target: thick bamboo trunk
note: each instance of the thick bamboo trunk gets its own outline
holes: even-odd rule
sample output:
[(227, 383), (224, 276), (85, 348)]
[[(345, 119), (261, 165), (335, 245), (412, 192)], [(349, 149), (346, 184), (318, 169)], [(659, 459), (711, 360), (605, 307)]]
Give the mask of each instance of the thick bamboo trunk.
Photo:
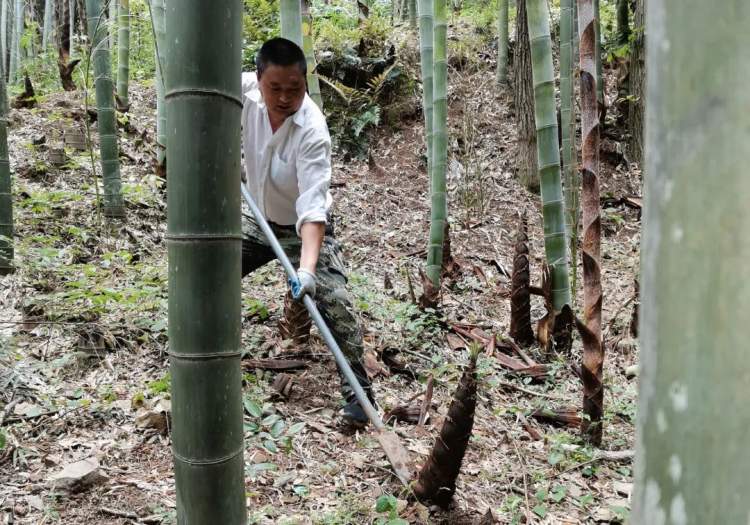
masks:
[(14, 250), (13, 245), (13, 222), (12, 189), (7, 140), (7, 125), (8, 105), (4, 69), (0, 67), (0, 275), (5, 275), (13, 271)]
[(42, 40), (42, 45), (43, 51), (46, 51), (49, 43), (52, 31), (53, 17), (53, 0), (45, 0), (44, 9), (43, 27)]
[(9, 76), (8, 84), (12, 85), (16, 83), (18, 79), (17, 71), (20, 65), (21, 58), (20, 51), (20, 42), (24, 24), (23, 13), (23, 0), (15, 0), (13, 11), (13, 29), (11, 37), (12, 41), (10, 47), (11, 51), (10, 55)]
[(433, 0), (420, 0), (419, 11), (420, 53), (423, 99), (423, 111), (425, 124), (425, 138), (427, 154), (427, 169), (428, 179), (431, 182), (433, 161), (433, 99), (434, 77), (434, 40), (433, 13), (434, 9)]
[(541, 188), (545, 249), (547, 263), (550, 268), (552, 303), (556, 312), (560, 312), (565, 304), (570, 305), (570, 293), (565, 226), (565, 217), (561, 178), (557, 117), (555, 99), (555, 80), (552, 57), (552, 48), (549, 27), (549, 14), (545, 0), (526, 0), (528, 30), (531, 47), (535, 117), (537, 141), (537, 155)]
[(601, 234), (599, 186), (599, 122), (596, 95), (596, 57), (594, 6), (592, 0), (578, 0), (580, 36), (580, 75), (582, 143), (582, 215), (583, 231), (582, 254), (584, 301), (583, 325), (579, 325), (583, 343), (583, 365), (581, 371), (584, 389), (583, 400), (584, 414), (589, 417), (583, 419), (582, 430), (585, 438), (593, 445), (600, 446), (602, 438), (603, 392), (602, 374), (604, 355), (601, 330), (602, 300), (600, 244)]
[(575, 137), (575, 119), (574, 110), (575, 106), (573, 82), (574, 75), (573, 34), (575, 25), (573, 19), (573, 7), (575, 0), (561, 0), (560, 31), (560, 106), (562, 143), (563, 171), (565, 205), (566, 227), (570, 257), (571, 297), (575, 300), (577, 285), (577, 255), (579, 211), (579, 179), (577, 171), (577, 157)]
[(415, 29), (417, 26), (417, 4), (416, 0), (408, 0), (408, 6), (409, 24), (410, 28)]
[(303, 50), (306, 58), (307, 66), (307, 83), (309, 95), (322, 111), (323, 104), (318, 76), (315, 71), (316, 63), (314, 51), (313, 30), (313, 20), (310, 11), (309, 0), (301, 0), (301, 6)]
[(8, 4), (9, 0), (2, 0), (0, 7), (0, 52), (3, 76), (4, 79), (7, 79), (8, 63), (7, 56), (8, 58)]
[(496, 79), (499, 84), (505, 84), (508, 80), (508, 5), (509, 0), (498, 0), (498, 46)]
[(641, 269), (640, 380), (632, 524), (747, 524), (750, 517), (750, 455), (748, 449), (750, 370), (750, 347), (745, 329), (750, 319), (750, 209), (747, 204), (750, 182), (746, 168), (750, 145), (750, 4), (745, 0), (647, 0), (647, 100), (645, 197)]
[(164, 73), (166, 66), (165, 58), (166, 48), (166, 37), (165, 0), (153, 0), (151, 4), (155, 37), (156, 84), (157, 100), (157, 160), (156, 171), (164, 177), (166, 174), (166, 157), (167, 145), (166, 122), (165, 85)]
[(125, 209), (122, 197), (118, 150), (116, 117), (114, 103), (114, 92), (111, 74), (110, 54), (107, 36), (107, 28), (103, 14), (103, 5), (102, 0), (86, 0), (86, 6), (89, 38), (91, 42), (91, 55), (93, 62), (98, 117), (97, 121), (98, 125), (102, 174), (104, 193), (103, 212), (106, 217), (113, 218), (123, 218), (125, 214)]
[(526, 0), (517, 0), (516, 35), (516, 43), (514, 49), (514, 87), (513, 91), (517, 131), (517, 149), (516, 170), (519, 181), (528, 191), (539, 192), (540, 183), (538, 175), (536, 145), (536, 133), (534, 119), (534, 102), (530, 45), (527, 24), (527, 17)]
[(303, 46), (302, 22), (301, 15), (301, 0), (280, 0), (280, 14), (281, 36), (292, 41), (302, 48)]
[(118, 0), (119, 4), (118, 23), (118, 63), (117, 92), (121, 106), (126, 112), (129, 105), (128, 89), (129, 79), (129, 64), (130, 42), (130, 23), (129, 0)]
[(167, 57), (165, 74), (169, 122), (168, 185), (169, 330), (173, 418), (172, 432), (178, 524), (246, 524), (243, 448), (243, 418), (240, 363), (241, 295), (240, 152), (242, 2), (238, 0), (168, 0), (166, 13)]
[(446, 55), (447, 35), (446, 0), (434, 0), (433, 53), (434, 67), (433, 90), (433, 160), (430, 193), (431, 197), (431, 219), (428, 248), (426, 274), (434, 286), (439, 289), (443, 257), (444, 234), (447, 222), (446, 168), (447, 164), (447, 59)]

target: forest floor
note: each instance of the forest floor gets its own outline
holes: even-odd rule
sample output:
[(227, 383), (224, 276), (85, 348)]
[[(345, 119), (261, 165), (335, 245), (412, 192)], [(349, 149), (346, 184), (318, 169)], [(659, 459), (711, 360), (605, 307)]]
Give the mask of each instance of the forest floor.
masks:
[[(175, 495), (169, 432), (169, 387), (166, 328), (166, 195), (163, 181), (152, 175), (154, 94), (151, 87), (134, 85), (128, 122), (121, 123), (122, 170), (128, 221), (111, 227), (98, 217), (89, 153), (69, 151), (68, 163), (57, 169), (47, 161), (48, 149), (60, 141), (62, 128), (84, 122), (81, 93), (56, 93), (44, 97), (37, 109), (11, 111), (9, 141), (15, 192), (17, 273), (0, 280), (0, 523), (91, 524), (174, 523)], [(606, 349), (604, 451), (626, 451), (620, 457), (583, 445), (577, 427), (553, 426), (530, 416), (536, 409), (580, 409), (583, 389), (573, 367), (582, 361), (578, 336), (570, 354), (545, 356), (535, 347), (527, 350), (535, 361), (549, 365), (548, 376), (534, 382), (505, 368), (498, 353), (482, 352), (478, 366), (480, 385), (475, 425), (451, 510), (442, 510), (415, 503), (404, 493), (372, 435), (345, 431), (339, 421), (340, 398), (335, 364), (316, 335), (312, 335), (302, 370), (286, 371), (293, 379), (288, 399), (272, 388), (276, 372), (255, 368), (250, 359), (288, 357), (290, 349), (281, 343), (276, 326), (282, 308), (285, 284), (279, 264), (268, 265), (243, 281), (243, 330), (247, 500), (251, 523), (386, 523), (396, 515), (410, 523), (478, 523), (490, 511), (497, 523), (621, 523), (628, 516), (631, 487), (637, 383), (623, 371), (637, 362), (637, 344), (628, 334), (639, 254), (640, 212), (622, 200), (640, 194), (640, 175), (616, 154), (602, 155), (604, 320)], [(422, 313), (411, 301), (408, 280), (420, 291), (417, 269), (424, 265), (429, 213), (420, 118), (376, 131), (369, 162), (335, 160), (333, 176), (338, 238), (343, 242), (351, 271), (349, 283), (365, 332), (367, 362), (381, 407), (386, 410), (405, 404), (419, 405), (429, 376), (435, 385), (430, 418), (423, 428), (399, 421), (398, 431), (417, 464), (422, 462), (432, 447), (469, 352), (451, 326), (478, 327), (486, 333), (507, 336), (509, 321), (509, 277), (520, 213), (528, 213), (533, 282), (540, 282), (543, 253), (540, 199), (520, 186), (514, 176), (515, 136), (510, 93), (495, 89), (490, 69), (457, 74), (449, 89), (451, 137), (449, 181), (452, 249), (462, 272), (443, 292), (440, 314)], [(398, 507), (390, 513), (377, 513), (375, 502), (382, 493), (395, 495)], [(413, 375), (384, 363), (390, 355), (407, 365)], [(546, 313), (541, 298), (533, 298), (534, 320)], [(620, 147), (608, 139), (609, 152)]]

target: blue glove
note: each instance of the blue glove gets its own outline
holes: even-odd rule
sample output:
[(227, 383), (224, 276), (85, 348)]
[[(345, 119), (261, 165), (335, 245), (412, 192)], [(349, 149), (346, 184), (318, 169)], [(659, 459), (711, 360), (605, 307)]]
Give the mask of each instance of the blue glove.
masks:
[(310, 297), (314, 297), (316, 289), (316, 279), (314, 274), (304, 269), (301, 268), (297, 270), (297, 279), (289, 279), (289, 284), (292, 294), (292, 298), (296, 301), (302, 301), (304, 295), (309, 295)]

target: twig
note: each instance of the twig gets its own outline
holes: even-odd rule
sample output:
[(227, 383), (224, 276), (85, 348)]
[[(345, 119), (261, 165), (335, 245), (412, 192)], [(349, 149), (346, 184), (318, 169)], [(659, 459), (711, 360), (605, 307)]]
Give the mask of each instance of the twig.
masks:
[(140, 520), (140, 518), (137, 514), (133, 512), (125, 511), (107, 507), (103, 506), (99, 507), (99, 511), (105, 514), (135, 520)]
[(542, 397), (550, 399), (562, 400), (563, 398), (559, 396), (554, 395), (535, 391), (527, 389), (512, 383), (504, 382), (499, 382), (498, 385), (505, 388), (508, 388), (531, 395)]
[(524, 488), (524, 497), (526, 506), (525, 510), (526, 518), (526, 522), (529, 523), (531, 522), (530, 515), (530, 506), (528, 494), (527, 472), (526, 465), (522, 456), (519, 451), (515, 441), (508, 432), (507, 434), (512, 443), (520, 465), (521, 466), (522, 476)]
[(12, 397), (11, 401), (8, 402), (0, 413), (0, 427), (2, 426), (6, 416), (11, 412), (14, 406), (18, 403), (20, 399), (13, 399)]
[(425, 396), (422, 403), (420, 410), (420, 414), (418, 419), (417, 426), (420, 427), (424, 425), (429, 409), (432, 399), (433, 395), (434, 377), (431, 375), (428, 380), (426, 388)]
[(622, 450), (620, 451), (600, 451), (596, 456), (591, 459), (572, 466), (562, 471), (550, 473), (550, 477), (554, 478), (564, 474), (581, 468), (600, 461), (609, 461), (616, 462), (634, 460), (635, 454), (633, 450)]
[(521, 347), (509, 338), (503, 336), (499, 336), (500, 340), (505, 344), (511, 347), (511, 349), (515, 352), (525, 361), (528, 366), (534, 366), (538, 364), (535, 361), (529, 357), (527, 353), (522, 350)]

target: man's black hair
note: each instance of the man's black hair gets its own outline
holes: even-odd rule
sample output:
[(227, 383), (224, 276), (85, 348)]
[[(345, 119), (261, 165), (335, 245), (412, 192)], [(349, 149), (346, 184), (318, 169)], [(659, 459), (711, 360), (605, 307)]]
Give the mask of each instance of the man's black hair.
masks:
[(272, 65), (283, 66), (297, 65), (303, 76), (307, 74), (307, 63), (302, 49), (295, 43), (287, 39), (278, 37), (269, 40), (264, 43), (257, 54), (256, 61), (257, 74), (260, 77), (268, 66)]

